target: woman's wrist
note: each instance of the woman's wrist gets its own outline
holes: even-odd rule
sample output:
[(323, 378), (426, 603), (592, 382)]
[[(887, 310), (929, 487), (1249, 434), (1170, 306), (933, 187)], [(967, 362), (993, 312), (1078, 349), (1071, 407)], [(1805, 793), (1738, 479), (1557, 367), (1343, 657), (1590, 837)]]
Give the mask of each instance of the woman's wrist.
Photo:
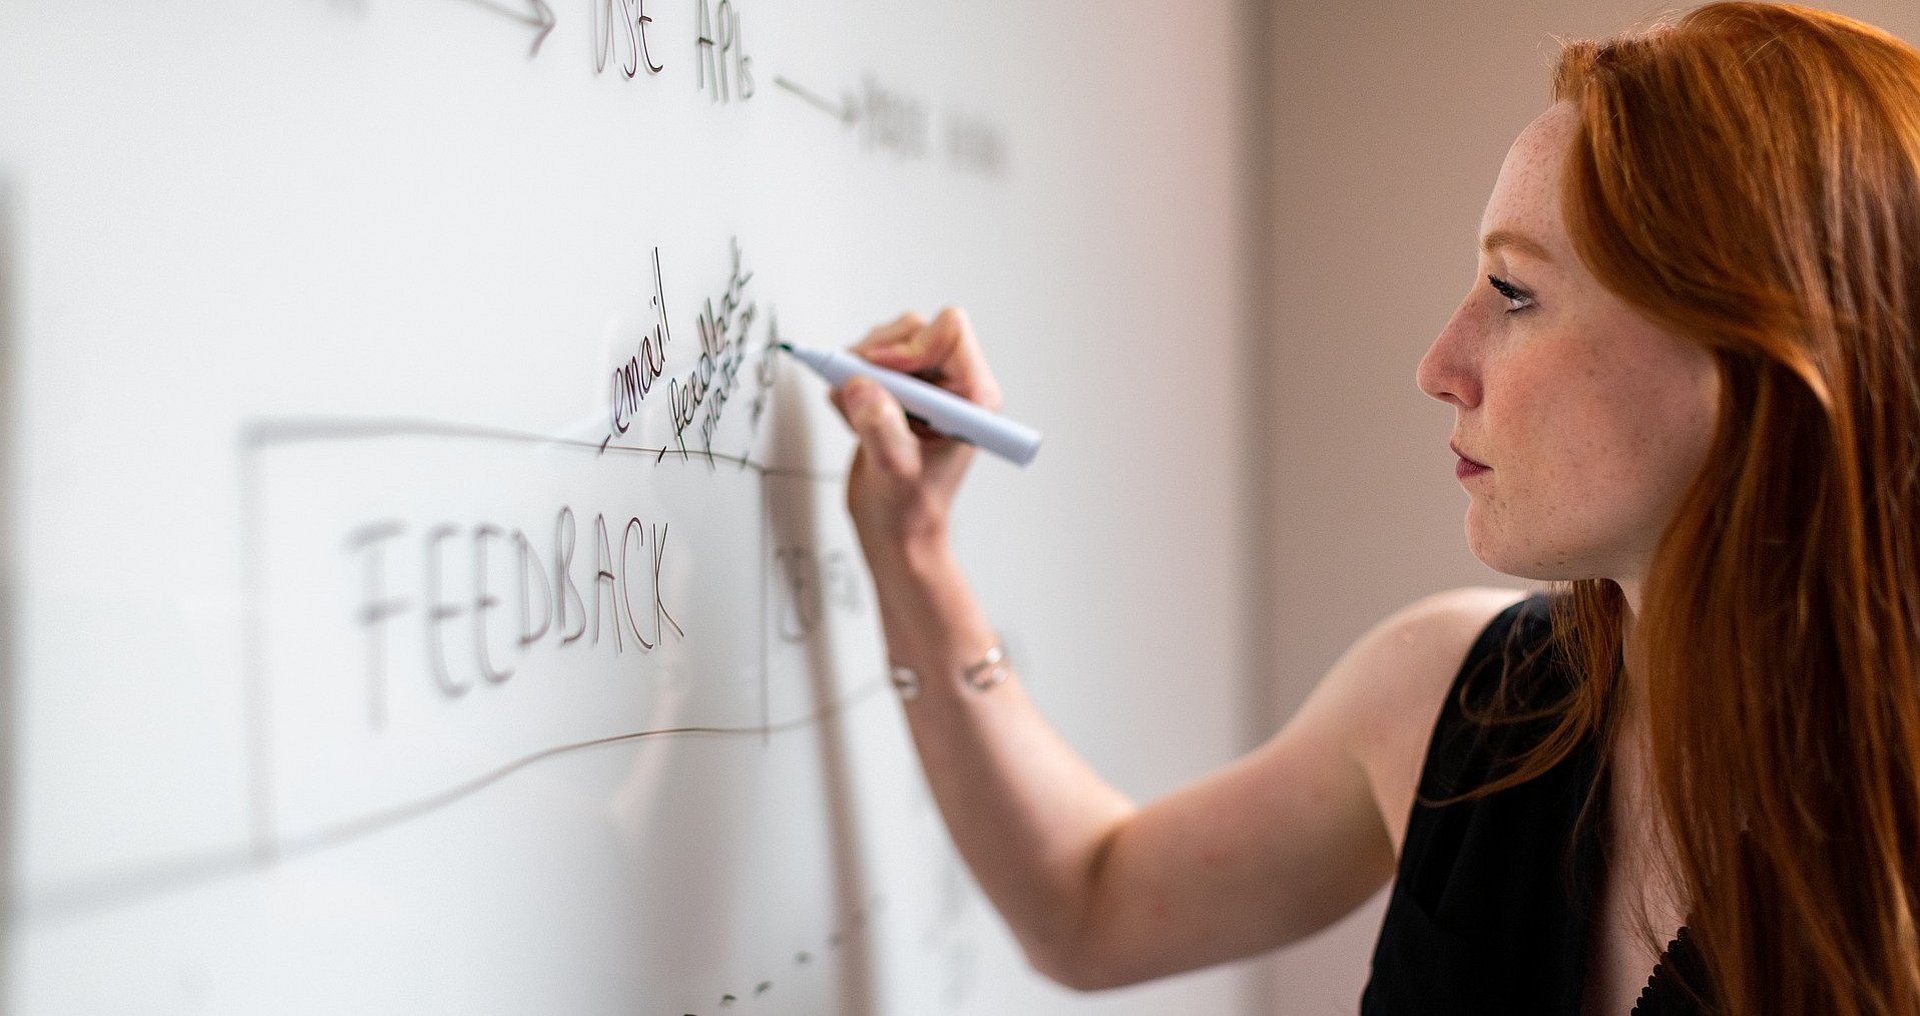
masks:
[(926, 525), (907, 532), (872, 535), (862, 529), (860, 534), (864, 554), (877, 585), (894, 586), (933, 585), (963, 579), (944, 525)]
[(894, 663), (929, 675), (970, 665), (998, 643), (997, 636), (979, 608), (964, 572), (945, 540), (913, 548), (898, 546), (883, 558), (869, 553), (889, 656)]

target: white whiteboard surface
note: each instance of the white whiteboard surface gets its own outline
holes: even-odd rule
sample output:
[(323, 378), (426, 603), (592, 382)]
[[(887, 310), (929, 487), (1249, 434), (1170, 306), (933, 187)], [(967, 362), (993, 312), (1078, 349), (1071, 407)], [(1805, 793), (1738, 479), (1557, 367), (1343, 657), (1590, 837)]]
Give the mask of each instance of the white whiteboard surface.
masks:
[(5, 373), (4, 852), (8, 902), (0, 989), (8, 1013), (1215, 1013), (1239, 1007), (1245, 979), (1221, 970), (1103, 995), (1075, 996), (1031, 974), (946, 841), (886, 685), (873, 599), (840, 498), (850, 443), (814, 378), (764, 356), (772, 337), (842, 346), (901, 309), (965, 305), (1005, 386), (1008, 411), (1049, 435), (1031, 470), (981, 460), (957, 511), (960, 551), (1033, 692), (1066, 735), (1121, 788), (1144, 799), (1217, 766), (1240, 748), (1239, 441), (1234, 5), (572, 0), (259, 0), (138, 5), (30, 2), (0, 5), (0, 367)]

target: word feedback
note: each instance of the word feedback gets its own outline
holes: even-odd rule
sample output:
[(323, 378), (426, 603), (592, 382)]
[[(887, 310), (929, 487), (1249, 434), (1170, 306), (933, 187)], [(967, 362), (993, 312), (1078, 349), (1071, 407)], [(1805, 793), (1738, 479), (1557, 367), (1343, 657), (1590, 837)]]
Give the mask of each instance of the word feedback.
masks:
[[(420, 561), (418, 596), (397, 595), (388, 588), (389, 553), (409, 529), (403, 522), (386, 520), (357, 528), (346, 540), (347, 552), (361, 557), (363, 596), (355, 617), (366, 633), (366, 686), (369, 724), (377, 730), (386, 727), (391, 696), (388, 680), (391, 631), (405, 615), (416, 615), (417, 654), (431, 683), (446, 700), (460, 699), (481, 686), (505, 684), (516, 670), (495, 655), (495, 647), (511, 645), (518, 658), (542, 645), (562, 649), (582, 643), (594, 647), (608, 637), (617, 653), (625, 651), (627, 635), (643, 653), (660, 647), (668, 631), (681, 640), (687, 635), (664, 602), (660, 580), (670, 527), (628, 517), (614, 541), (605, 514), (593, 516), (592, 575), (585, 594), (574, 576), (578, 526), (572, 508), (562, 506), (556, 515), (551, 542), (551, 571), (524, 531), (487, 522), (468, 525), (438, 524), (421, 531), (413, 548)], [(449, 560), (462, 554), (468, 562), (466, 589), (457, 593), (448, 587)], [(517, 595), (518, 623), (503, 629), (501, 589), (510, 584)], [(503, 582), (497, 550), (512, 554), (511, 581)], [(465, 637), (467, 660), (458, 664), (449, 644)]]

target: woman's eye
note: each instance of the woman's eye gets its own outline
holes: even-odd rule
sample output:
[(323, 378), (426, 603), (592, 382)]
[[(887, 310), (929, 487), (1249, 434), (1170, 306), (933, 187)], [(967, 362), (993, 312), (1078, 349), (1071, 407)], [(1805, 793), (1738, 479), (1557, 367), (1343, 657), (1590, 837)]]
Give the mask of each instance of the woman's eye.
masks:
[(1507, 301), (1507, 313), (1517, 313), (1533, 306), (1533, 298), (1525, 291), (1504, 279), (1490, 274), (1487, 278), (1489, 285)]

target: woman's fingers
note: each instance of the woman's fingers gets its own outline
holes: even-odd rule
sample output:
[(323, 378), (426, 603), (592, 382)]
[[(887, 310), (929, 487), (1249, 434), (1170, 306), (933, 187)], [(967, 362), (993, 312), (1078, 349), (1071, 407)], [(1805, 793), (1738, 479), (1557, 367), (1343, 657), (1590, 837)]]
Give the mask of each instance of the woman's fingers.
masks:
[[(909, 486), (936, 477), (941, 486), (955, 482), (972, 455), (970, 445), (938, 435), (922, 424), (909, 420), (897, 399), (872, 379), (852, 378), (828, 395), (831, 403), (859, 438), (865, 469)], [(920, 376), (991, 410), (999, 410), (1002, 397), (964, 311), (949, 306), (929, 321), (911, 312), (874, 329), (850, 351), (877, 365)]]
[(965, 312), (954, 306), (942, 310), (925, 330), (927, 355), (938, 363), (935, 373), (939, 383), (968, 399), (997, 412), (1001, 407), (1001, 395)]
[(907, 311), (893, 321), (877, 326), (860, 342), (853, 347), (853, 351), (870, 359), (872, 351), (894, 347), (907, 340), (917, 331), (926, 325), (926, 321), (918, 312)]
[[(910, 314), (878, 329), (867, 341), (855, 347), (855, 352), (878, 365), (927, 379), (991, 410), (1000, 409), (1000, 391), (991, 374), (964, 311), (951, 307), (942, 310), (930, 323)], [(921, 321), (915, 328), (907, 329), (909, 319)]]
[(843, 399), (843, 392), (841, 388), (830, 388), (828, 392), (828, 400), (843, 419), (851, 428), (852, 422)]
[(892, 477), (910, 481), (918, 477), (921, 468), (920, 441), (910, 430), (905, 415), (897, 401), (876, 382), (867, 377), (850, 378), (836, 393), (835, 401), (857, 436), (873, 465)]
[[(974, 450), (970, 445), (937, 434), (907, 417), (898, 399), (872, 378), (855, 376), (830, 394), (831, 402), (856, 435), (858, 446), (848, 484), (847, 503), (864, 542), (878, 538), (875, 547), (914, 542), (943, 534), (952, 499)], [(929, 321), (911, 312), (876, 328), (850, 351), (874, 364), (931, 379), (963, 397), (997, 409), (1000, 395), (963, 313), (949, 308)]]

